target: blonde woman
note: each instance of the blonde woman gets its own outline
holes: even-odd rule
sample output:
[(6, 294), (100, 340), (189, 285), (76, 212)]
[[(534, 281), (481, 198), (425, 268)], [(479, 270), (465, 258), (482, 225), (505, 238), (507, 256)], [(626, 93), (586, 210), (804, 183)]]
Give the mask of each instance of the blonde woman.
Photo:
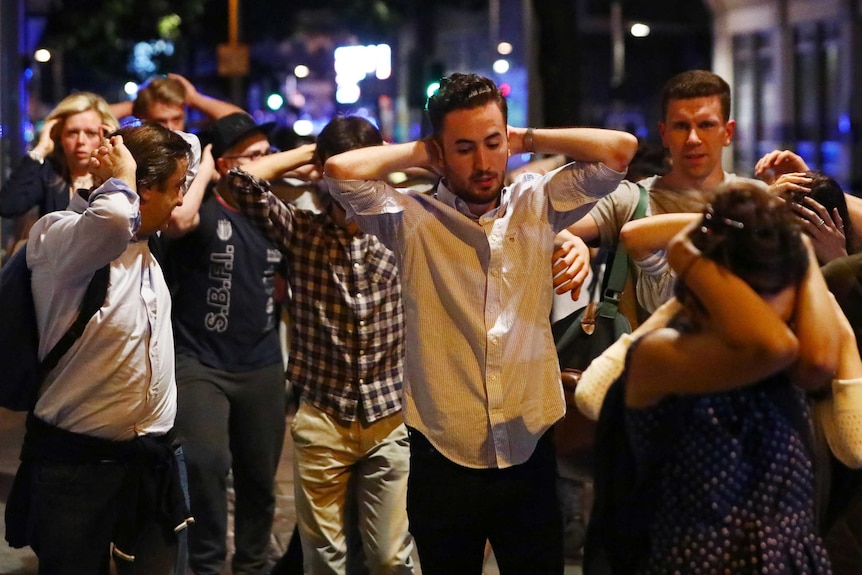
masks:
[(106, 101), (95, 93), (81, 92), (66, 96), (47, 117), (37, 144), (20, 162), (0, 189), (0, 217), (30, 216), (19, 220), (17, 239), (25, 239), (34, 220), (47, 213), (65, 209), (75, 191), (80, 188), (89, 188), (94, 184), (89, 169), (90, 155), (98, 146), (104, 136), (116, 130), (119, 126)]

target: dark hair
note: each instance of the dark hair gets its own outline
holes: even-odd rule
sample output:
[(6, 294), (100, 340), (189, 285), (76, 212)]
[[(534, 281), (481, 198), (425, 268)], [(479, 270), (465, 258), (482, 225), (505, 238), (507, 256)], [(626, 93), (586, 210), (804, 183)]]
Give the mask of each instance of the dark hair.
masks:
[(383, 139), (379, 130), (368, 120), (359, 116), (339, 116), (333, 118), (321, 131), (316, 139), (316, 152), (317, 160), (322, 166), (329, 157), (354, 149), (383, 144)]
[(727, 82), (715, 73), (705, 70), (690, 70), (676, 75), (669, 79), (664, 86), (661, 97), (661, 115), (662, 120), (666, 119), (669, 102), (671, 100), (689, 99), (712, 96), (719, 96), (723, 116), (725, 121), (730, 120), (731, 108), (731, 91)]
[(113, 134), (122, 136), (124, 143), (131, 153), (137, 164), (136, 175), (137, 186), (146, 186), (161, 187), (175, 172), (181, 160), (191, 161), (191, 147), (182, 137), (173, 131), (153, 122), (145, 122), (139, 125), (126, 127), (118, 130)]
[(492, 101), (497, 104), (503, 115), (504, 122), (508, 122), (508, 112), (506, 99), (492, 80), (475, 74), (454, 73), (449, 76), (441, 79), (439, 89), (427, 99), (426, 109), (429, 121), (435, 134), (441, 132), (446, 115), (452, 111), (480, 107)]
[[(836, 207), (844, 225), (845, 246), (849, 255), (860, 251), (860, 240), (853, 227), (847, 205), (844, 191), (837, 181), (820, 171), (809, 171), (804, 174), (812, 179), (809, 196), (824, 207), (830, 215)], [(800, 197), (793, 197), (792, 201), (800, 201)]]
[(629, 164), (626, 179), (630, 181), (635, 182), (651, 176), (662, 176), (666, 174), (670, 171), (670, 163), (668, 158), (666, 149), (659, 144), (644, 140), (640, 140), (635, 154)]
[[(808, 254), (799, 229), (788, 205), (753, 183), (739, 182), (719, 187), (710, 205), (705, 209), (700, 226), (691, 233), (690, 239), (705, 257), (718, 263), (745, 281), (757, 292), (765, 295), (777, 293), (787, 287), (798, 283), (806, 274), (808, 267)], [(677, 295), (682, 300), (687, 291), (684, 282), (677, 281)]]

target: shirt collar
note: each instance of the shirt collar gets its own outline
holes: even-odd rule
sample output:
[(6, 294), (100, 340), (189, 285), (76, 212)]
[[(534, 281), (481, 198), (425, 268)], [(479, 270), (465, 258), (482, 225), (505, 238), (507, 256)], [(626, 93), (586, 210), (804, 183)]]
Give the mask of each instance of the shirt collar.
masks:
[(436, 199), (454, 208), (461, 213), (470, 218), (477, 221), (481, 219), (505, 214), (510, 200), (509, 188), (505, 187), (502, 189), (498, 206), (489, 210), (480, 216), (477, 216), (470, 211), (469, 207), (465, 201), (456, 195), (445, 186), (445, 181), (441, 179), (438, 183), (435, 193)]

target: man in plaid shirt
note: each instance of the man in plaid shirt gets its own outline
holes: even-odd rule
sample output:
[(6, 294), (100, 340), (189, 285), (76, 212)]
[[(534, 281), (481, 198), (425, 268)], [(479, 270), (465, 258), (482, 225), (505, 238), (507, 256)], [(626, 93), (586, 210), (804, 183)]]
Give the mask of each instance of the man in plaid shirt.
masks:
[(401, 288), (394, 256), (375, 236), (361, 233), (355, 223), (346, 221), (345, 212), (321, 186), (320, 198), (324, 211), (318, 214), (281, 202), (270, 190), (269, 179), (315, 161), (319, 167), (329, 156), (352, 149), (383, 143), (379, 131), (366, 120), (358, 117), (337, 117), (320, 134), (316, 143), (262, 158), (230, 172), (228, 184), (243, 212), (285, 254), (291, 291), (290, 310), (293, 321), (288, 375), (301, 400), (291, 428), (294, 445), (296, 507), (306, 573), (345, 573), (347, 550), (345, 531), (356, 532), (356, 526), (345, 526), (345, 511), (356, 497), (358, 528), (371, 573), (412, 573), (412, 539), (408, 532), (406, 509), (409, 444), (401, 413), (401, 391), (403, 375), (404, 327)]

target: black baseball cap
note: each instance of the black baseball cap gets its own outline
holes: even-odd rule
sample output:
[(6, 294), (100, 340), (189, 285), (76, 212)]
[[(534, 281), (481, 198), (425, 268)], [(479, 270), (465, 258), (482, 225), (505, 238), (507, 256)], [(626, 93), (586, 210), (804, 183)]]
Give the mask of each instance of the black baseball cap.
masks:
[(248, 136), (258, 132), (262, 133), (268, 137), (272, 129), (276, 126), (276, 122), (269, 122), (257, 124), (250, 114), (242, 112), (237, 112), (225, 116), (216, 120), (210, 129), (210, 141), (212, 145), (212, 154), (214, 159), (221, 157), (226, 151)]

